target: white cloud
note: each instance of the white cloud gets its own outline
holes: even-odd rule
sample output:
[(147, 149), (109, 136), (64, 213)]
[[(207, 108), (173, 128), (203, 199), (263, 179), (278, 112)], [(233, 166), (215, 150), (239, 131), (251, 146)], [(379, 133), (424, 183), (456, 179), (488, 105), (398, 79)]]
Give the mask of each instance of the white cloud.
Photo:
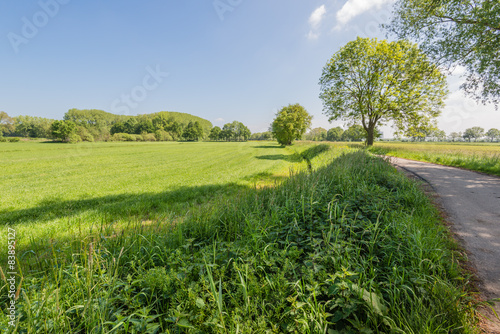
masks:
[(348, 0), (341, 9), (337, 12), (336, 17), (338, 22), (336, 28), (338, 29), (344, 25), (355, 17), (375, 7), (378, 9), (385, 4), (394, 2), (396, 0)]
[(325, 14), (326, 14), (326, 10), (325, 5), (323, 5), (319, 7), (310, 15), (309, 22), (311, 26), (313, 29), (317, 29), (318, 27), (321, 23), (323, 19)]
[(313, 32), (312, 30), (310, 31), (309, 32), (307, 36), (308, 39), (313, 40), (318, 39), (319, 35), (320, 34)]
[(219, 123), (223, 123), (225, 120), (222, 118), (218, 118), (214, 120), (216, 121), (214, 122)]
[(318, 38), (319, 37), (319, 33), (317, 31), (326, 13), (326, 9), (324, 4), (314, 10), (312, 14), (310, 15), (309, 19), (309, 23), (311, 27), (311, 29), (308, 34), (306, 38), (313, 40)]

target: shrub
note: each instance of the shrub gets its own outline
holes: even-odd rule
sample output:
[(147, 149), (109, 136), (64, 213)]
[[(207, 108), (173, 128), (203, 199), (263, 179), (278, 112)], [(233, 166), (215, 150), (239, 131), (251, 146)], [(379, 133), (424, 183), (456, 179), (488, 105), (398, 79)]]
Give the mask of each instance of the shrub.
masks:
[(144, 141), (144, 139), (142, 135), (136, 134), (131, 135), (134, 137), (136, 141)]
[(9, 138), (8, 141), (11, 142), (20, 142), (20, 138), (15, 137), (13, 138)]
[(168, 132), (163, 130), (157, 130), (154, 135), (157, 141), (173, 141), (174, 139), (172, 135)]
[(116, 133), (109, 139), (112, 141), (135, 141), (136, 139), (136, 137), (126, 133)]
[(79, 135), (75, 134), (71, 134), (68, 138), (67, 141), (70, 143), (77, 143), (82, 141), (82, 139)]
[(148, 134), (143, 134), (142, 137), (143, 137), (143, 141), (156, 141), (156, 139), (155, 134), (151, 133), (146, 133)]

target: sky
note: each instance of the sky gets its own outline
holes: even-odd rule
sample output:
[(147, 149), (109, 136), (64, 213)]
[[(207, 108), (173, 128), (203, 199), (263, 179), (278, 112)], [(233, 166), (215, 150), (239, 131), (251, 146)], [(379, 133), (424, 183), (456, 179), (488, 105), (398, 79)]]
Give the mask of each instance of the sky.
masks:
[[(344, 125), (342, 121), (329, 122), (323, 111), (318, 82), (323, 68), (335, 52), (357, 36), (388, 38), (379, 25), (390, 19), (393, 0), (152, 0), (145, 1), (125, 0), (99, 1), (95, 0), (2, 0), (0, 4), (0, 109), (11, 116), (28, 115), (59, 119), (70, 109), (99, 109), (121, 115), (133, 115), (163, 111), (178, 111), (200, 116), (219, 126), (234, 120), (241, 121), (254, 132), (267, 131), (278, 109), (291, 103), (301, 103), (313, 116), (313, 127), (331, 128)], [(449, 79), (450, 96), (437, 124), (448, 133), (475, 126), (500, 128), (500, 112), (491, 105), (478, 105), (459, 90), (462, 72), (459, 67)], [(383, 127), (385, 137), (392, 137), (391, 128)]]

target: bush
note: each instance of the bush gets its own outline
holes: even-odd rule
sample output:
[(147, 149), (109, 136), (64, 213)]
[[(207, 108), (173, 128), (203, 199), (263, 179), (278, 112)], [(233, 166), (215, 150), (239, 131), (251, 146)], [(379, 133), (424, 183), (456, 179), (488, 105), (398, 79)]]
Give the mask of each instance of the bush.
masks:
[(173, 141), (174, 139), (172, 135), (168, 132), (163, 130), (157, 130), (154, 135), (157, 141)]
[(143, 141), (156, 141), (156, 139), (155, 134), (151, 133), (146, 133), (148, 134), (143, 134), (142, 137), (143, 137)]
[(20, 142), (20, 138), (15, 137), (13, 138), (9, 138), (8, 141), (11, 142)]
[(116, 133), (109, 139), (112, 141), (136, 141), (136, 137), (126, 133)]
[(131, 135), (134, 137), (136, 141), (144, 141), (144, 139), (142, 135), (136, 134)]
[(79, 135), (75, 134), (71, 134), (68, 138), (67, 141), (70, 143), (77, 143), (82, 141), (82, 139)]

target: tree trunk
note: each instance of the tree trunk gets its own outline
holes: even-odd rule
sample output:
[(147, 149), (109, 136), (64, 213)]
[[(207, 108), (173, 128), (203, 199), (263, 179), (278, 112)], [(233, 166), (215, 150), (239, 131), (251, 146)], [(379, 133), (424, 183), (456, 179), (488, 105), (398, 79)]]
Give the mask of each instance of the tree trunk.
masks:
[(366, 142), (367, 146), (373, 146), (374, 142), (374, 133), (375, 127), (373, 126), (374, 127), (370, 127), (366, 130), (367, 132), (367, 137)]

